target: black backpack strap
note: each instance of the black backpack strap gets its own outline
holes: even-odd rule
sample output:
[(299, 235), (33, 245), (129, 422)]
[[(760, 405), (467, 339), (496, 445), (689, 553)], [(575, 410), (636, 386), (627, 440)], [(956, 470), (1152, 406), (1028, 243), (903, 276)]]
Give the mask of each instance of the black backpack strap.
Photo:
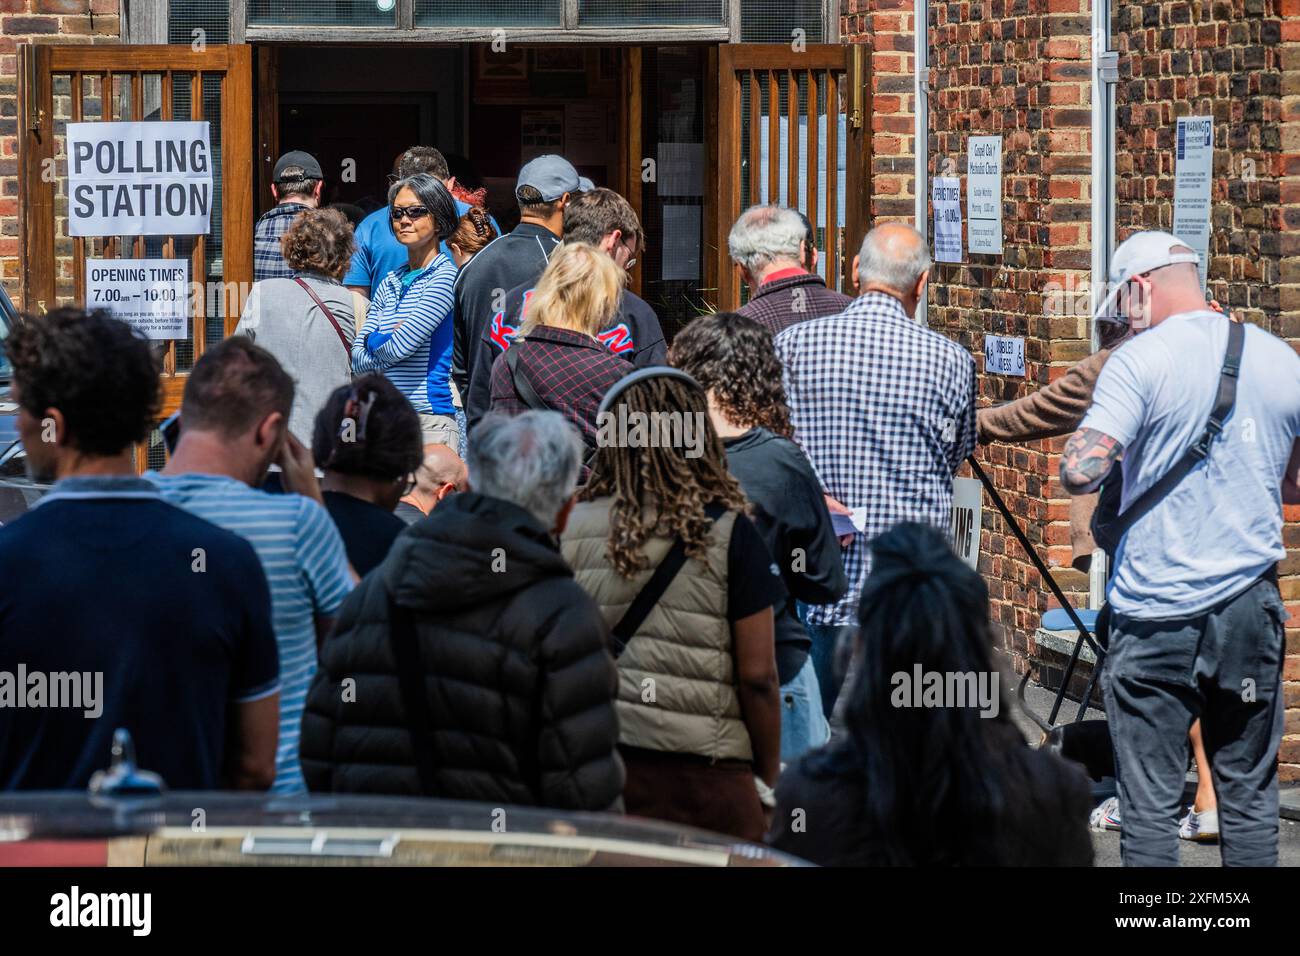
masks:
[(1229, 321), (1228, 342), (1219, 380), (1217, 397), (1202, 434), (1161, 478), (1145, 491), (1115, 521), (1111, 533), (1117, 543), (1135, 522), (1147, 513), (1208, 455), (1215, 439), (1222, 433), (1224, 425), (1234, 406), (1244, 343), (1245, 327), (1243, 323)]
[(411, 739), (422, 796), (436, 796), (435, 764), (432, 737), (432, 721), (425, 689), (424, 671), (419, 653), (413, 611), (390, 600), (389, 605), (391, 630), (390, 636), (396, 662), (403, 707)]
[[(671, 547), (650, 578), (637, 595), (623, 616), (611, 631), (612, 653), (615, 658), (619, 657), (655, 605), (662, 597), (687, 560), (685, 541), (678, 535)], [(705, 512), (715, 524), (726, 513), (726, 507), (716, 502), (712, 502), (705, 507)]]
[(510, 374), (513, 386), (520, 400), (531, 410), (549, 410), (550, 406), (544, 402), (533, 387), (526, 374), (519, 368), (521, 343), (513, 340), (505, 352), (505, 361)]

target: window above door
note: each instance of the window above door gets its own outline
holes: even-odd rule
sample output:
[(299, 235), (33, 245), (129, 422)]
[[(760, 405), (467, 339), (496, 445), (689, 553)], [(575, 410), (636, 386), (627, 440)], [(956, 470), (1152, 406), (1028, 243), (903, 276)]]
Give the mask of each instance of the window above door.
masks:
[(465, 41), (514, 43), (571, 42), (625, 43), (834, 41), (838, 35), (839, 0), (504, 0), (136, 0), (167, 8), (171, 42), (188, 42), (197, 27), (209, 42), (299, 42), (308, 43), (461, 42)]

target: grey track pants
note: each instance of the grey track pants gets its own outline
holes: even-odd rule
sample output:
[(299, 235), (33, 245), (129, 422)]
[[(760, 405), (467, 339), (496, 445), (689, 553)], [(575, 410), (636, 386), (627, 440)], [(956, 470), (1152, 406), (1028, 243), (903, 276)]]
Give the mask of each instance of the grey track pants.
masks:
[(1279, 806), (1276, 761), (1285, 718), (1281, 684), (1286, 612), (1275, 582), (1267, 576), (1199, 616), (1178, 619), (1146, 620), (1115, 614), (1101, 681), (1116, 761), (1121, 820), (1121, 853), (1125, 866), (1177, 866), (1179, 858), (1177, 829), (1189, 751), (1188, 730), (1199, 716), (1218, 803), (1221, 853), (1224, 865), (1276, 866)]

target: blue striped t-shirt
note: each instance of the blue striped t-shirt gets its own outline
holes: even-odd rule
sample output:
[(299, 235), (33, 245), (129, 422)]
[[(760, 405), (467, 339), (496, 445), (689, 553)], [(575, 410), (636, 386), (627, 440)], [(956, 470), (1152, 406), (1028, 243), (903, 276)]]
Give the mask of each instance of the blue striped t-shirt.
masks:
[(269, 494), (227, 476), (204, 474), (164, 475), (150, 471), (144, 476), (156, 484), (167, 501), (247, 540), (259, 557), (271, 591), (272, 621), (279, 651), (281, 688), (279, 737), (273, 793), (302, 793), (306, 789), (299, 762), (300, 727), (306, 696), (317, 666), (315, 616), (334, 616), (353, 585), (342, 540), (326, 510), (313, 500), (294, 494)]
[(451, 260), (440, 254), (429, 265), (412, 276), (408, 266), (391, 272), (384, 278), (370, 307), (366, 325), (352, 343), (352, 367), (355, 374), (382, 371), (407, 398), (418, 413), (450, 416), (455, 413), (450, 387), (450, 369), (452, 360), (454, 287), (457, 271)]

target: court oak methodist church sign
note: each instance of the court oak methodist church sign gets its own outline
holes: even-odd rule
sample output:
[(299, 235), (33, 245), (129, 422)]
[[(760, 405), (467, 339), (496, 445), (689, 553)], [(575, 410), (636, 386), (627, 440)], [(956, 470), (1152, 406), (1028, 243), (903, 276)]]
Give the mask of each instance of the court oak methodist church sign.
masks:
[(70, 122), (66, 130), (69, 174), (68, 234), (72, 236), (131, 236), (200, 235), (208, 233), (213, 199), (212, 159), (208, 121), (170, 121), (162, 122)]

